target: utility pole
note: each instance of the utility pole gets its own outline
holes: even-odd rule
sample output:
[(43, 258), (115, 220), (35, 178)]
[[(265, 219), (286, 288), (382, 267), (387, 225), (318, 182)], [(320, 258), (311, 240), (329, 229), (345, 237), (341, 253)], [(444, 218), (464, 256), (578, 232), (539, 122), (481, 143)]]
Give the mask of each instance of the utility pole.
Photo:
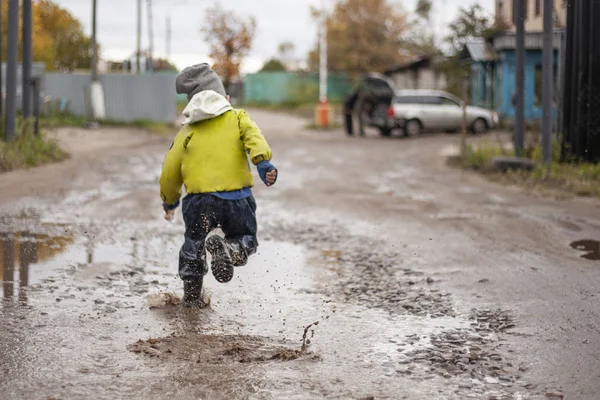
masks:
[(32, 51), (32, 0), (23, 0), (22, 11), (22, 95), (22, 114), (25, 119), (30, 118), (32, 115), (31, 109), (32, 103), (32, 88), (31, 84), (32, 72), (32, 60), (33, 56)]
[(147, 13), (148, 23), (149, 45), (148, 60), (147, 58), (146, 62), (148, 69), (152, 70), (153, 62), (154, 39), (153, 36), (153, 23), (152, 4), (152, 0), (147, 0)]
[(5, 139), (10, 140), (15, 138), (16, 118), (17, 76), (18, 60), (18, 47), (19, 25), (19, 0), (8, 0), (8, 22), (7, 51), (6, 96)]
[(101, 120), (106, 118), (105, 101), (103, 88), (98, 76), (97, 27), (97, 0), (92, 0), (92, 56), (91, 75), (90, 94), (91, 116), (93, 121)]
[(327, 96), (327, 66), (328, 62), (327, 57), (327, 16), (325, 8), (325, 4), (324, 0), (322, 2), (322, 20), (320, 34), (320, 101), (322, 104), (326, 104), (328, 99)]
[(462, 115), (461, 138), (461, 154), (463, 158), (466, 158), (467, 150), (467, 115), (468, 93), (468, 88), (469, 74), (465, 71), (463, 75), (462, 86)]
[(525, 35), (524, 0), (514, 0), (514, 13), (516, 28), (516, 60), (515, 87), (516, 91), (515, 96), (515, 123), (514, 142), (515, 151), (517, 156), (522, 156), (524, 151), (524, 131), (525, 127), (524, 104), (525, 80)]
[(166, 55), (167, 59), (170, 59), (171, 47), (171, 38), (172, 34), (171, 27), (171, 19), (170, 15), (167, 15), (166, 20)]
[(97, 40), (97, 0), (92, 0), (92, 35), (91, 39), (92, 43), (91, 73), (91, 78), (92, 82), (98, 81), (98, 63)]
[(546, 164), (552, 162), (552, 108), (554, 92), (553, 90), (554, 80), (553, 74), (554, 68), (553, 24), (554, 0), (544, 0), (543, 17), (543, 63), (542, 68), (543, 80), (542, 100), (543, 110), (542, 133), (542, 139), (543, 159)]
[(142, 0), (137, 0), (137, 40), (136, 63), (136, 74), (141, 74), (141, 65), (140, 60), (141, 52), (142, 18)]
[(3, 40), (1, 40), (1, 33), (3, 32), (2, 27), (2, 5), (0, 1), (0, 121), (2, 120), (1, 118), (3, 114), (3, 96), (4, 93), (3, 84), (2, 58), (1, 56), (3, 53), (3, 48), (2, 44)]
[(320, 82), (320, 94), (316, 112), (317, 126), (326, 127), (330, 126), (330, 115), (331, 109), (328, 103), (327, 86), (328, 74), (327, 67), (328, 69), (327, 52), (327, 11), (325, 7), (325, 0), (322, 0), (321, 4), (322, 12), (319, 35), (320, 37), (319, 41), (320, 53), (320, 70), (319, 74)]

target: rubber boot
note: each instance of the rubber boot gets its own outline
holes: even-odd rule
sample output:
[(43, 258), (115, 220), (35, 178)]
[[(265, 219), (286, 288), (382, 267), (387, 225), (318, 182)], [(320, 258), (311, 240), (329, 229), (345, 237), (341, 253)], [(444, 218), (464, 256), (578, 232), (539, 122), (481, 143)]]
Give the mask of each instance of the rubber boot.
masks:
[(182, 302), (184, 306), (189, 307), (197, 307), (201, 308), (205, 305), (202, 299), (202, 280), (199, 281), (196, 280), (192, 281), (184, 281), (184, 294)]
[(232, 262), (235, 267), (238, 267), (246, 265), (248, 261), (248, 256), (245, 250), (237, 239), (233, 239), (229, 238), (231, 239), (226, 239), (226, 242)]
[(211, 254), (212, 258), (211, 267), (213, 275), (218, 282), (222, 283), (226, 283), (232, 280), (234, 272), (233, 263), (227, 244), (223, 238), (215, 234), (206, 240), (206, 250)]

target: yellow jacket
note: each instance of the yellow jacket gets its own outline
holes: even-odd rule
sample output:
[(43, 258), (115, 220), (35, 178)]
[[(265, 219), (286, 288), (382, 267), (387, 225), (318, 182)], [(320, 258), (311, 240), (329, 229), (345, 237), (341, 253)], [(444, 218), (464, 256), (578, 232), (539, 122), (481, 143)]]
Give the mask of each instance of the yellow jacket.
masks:
[(228, 102), (222, 96), (210, 91), (197, 94), (190, 102), (184, 113), (186, 120), (183, 127), (176, 137), (164, 160), (160, 182), (160, 193), (163, 202), (169, 205), (177, 203), (182, 193), (182, 185), (186, 187), (186, 192), (192, 194), (232, 191), (254, 186), (248, 156), (254, 165), (262, 161), (270, 161), (272, 153), (270, 148), (258, 127), (243, 110), (233, 110)]

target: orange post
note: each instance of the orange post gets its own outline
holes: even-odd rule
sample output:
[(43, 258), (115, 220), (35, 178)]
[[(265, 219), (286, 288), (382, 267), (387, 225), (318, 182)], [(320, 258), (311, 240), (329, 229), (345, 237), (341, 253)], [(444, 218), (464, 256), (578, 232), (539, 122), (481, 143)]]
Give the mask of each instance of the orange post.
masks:
[(332, 110), (331, 106), (326, 102), (319, 102), (316, 108), (315, 117), (315, 123), (317, 127), (323, 128), (331, 126), (332, 120), (331, 116)]

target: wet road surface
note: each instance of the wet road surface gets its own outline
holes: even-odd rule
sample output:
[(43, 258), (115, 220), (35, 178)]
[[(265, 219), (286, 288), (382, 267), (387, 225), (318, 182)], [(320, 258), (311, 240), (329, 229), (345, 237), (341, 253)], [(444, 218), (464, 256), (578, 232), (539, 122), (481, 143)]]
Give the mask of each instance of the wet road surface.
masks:
[(180, 216), (172, 225), (162, 220), (156, 182), (169, 141), (138, 132), (66, 130), (58, 136), (73, 158), (61, 165), (0, 175), (0, 282), (0, 391), (6, 399), (142, 398), (147, 399), (304, 399), (325, 398), (356, 399), (528, 399), (547, 398), (596, 399), (600, 394), (600, 341), (597, 296), (600, 279), (597, 243), (600, 238), (600, 203), (591, 200), (560, 199), (491, 184), (478, 177), (445, 167), (443, 155), (458, 139), (447, 135), (413, 139), (347, 138), (340, 132), (305, 132), (306, 121), (283, 115), (256, 111), (252, 112), (274, 149), (280, 179), (274, 188), (256, 187), (261, 248), (247, 266), (236, 269), (235, 279), (226, 286), (206, 277), (208, 309), (190, 311), (178, 305), (182, 286), (176, 275), (177, 255), (184, 234)]

